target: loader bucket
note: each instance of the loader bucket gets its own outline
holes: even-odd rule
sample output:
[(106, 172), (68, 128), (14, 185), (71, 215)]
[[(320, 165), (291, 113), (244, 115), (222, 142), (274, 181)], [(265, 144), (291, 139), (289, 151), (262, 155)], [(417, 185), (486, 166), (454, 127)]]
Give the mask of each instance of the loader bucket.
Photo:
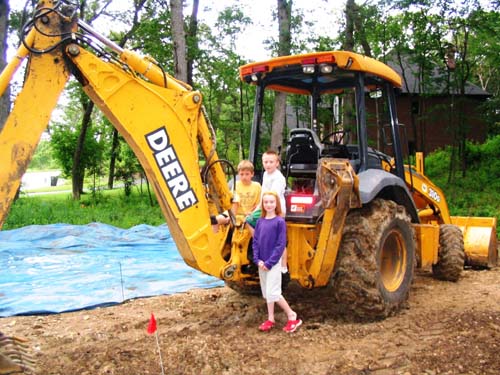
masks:
[(466, 217), (452, 216), (451, 219), (452, 224), (457, 225), (463, 233), (464, 238), (465, 260), (465, 265), (467, 266), (491, 268), (497, 266), (498, 254), (496, 229), (497, 219), (493, 217)]

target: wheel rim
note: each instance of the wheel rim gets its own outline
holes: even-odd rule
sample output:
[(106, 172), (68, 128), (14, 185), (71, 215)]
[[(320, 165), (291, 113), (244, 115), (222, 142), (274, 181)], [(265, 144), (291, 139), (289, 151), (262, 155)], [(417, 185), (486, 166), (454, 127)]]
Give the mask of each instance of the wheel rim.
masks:
[(388, 234), (382, 244), (380, 258), (380, 269), (381, 279), (385, 289), (391, 292), (395, 292), (402, 284), (405, 276), (407, 252), (403, 238), (400, 232), (393, 228)]

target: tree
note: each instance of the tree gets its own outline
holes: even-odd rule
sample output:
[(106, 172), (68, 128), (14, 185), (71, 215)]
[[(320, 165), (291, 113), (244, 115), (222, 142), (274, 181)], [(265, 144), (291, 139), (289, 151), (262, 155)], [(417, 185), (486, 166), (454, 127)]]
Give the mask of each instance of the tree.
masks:
[(194, 59), (199, 55), (198, 40), (198, 21), (197, 16), (198, 14), (199, 0), (193, 0), (193, 3), (191, 15), (189, 19), (188, 27), (186, 36), (188, 56), (187, 61), (187, 81), (186, 81), (189, 85), (193, 86), (193, 71)]
[[(354, 0), (347, 0), (345, 11), (345, 22), (344, 39), (342, 49), (348, 51), (355, 51), (355, 24), (360, 22), (354, 20), (357, 16), (357, 7)], [(350, 126), (354, 126), (356, 122), (356, 115), (354, 110), (355, 106), (354, 101), (354, 93), (351, 91), (346, 91), (342, 101), (343, 110), (342, 129), (349, 129)]]
[(483, 113), (488, 124), (488, 136), (495, 136), (500, 134), (500, 113), (498, 110), (500, 104), (500, 13), (496, 11), (486, 11), (481, 9), (477, 9), (471, 13), (470, 18), (475, 26), (471, 31), (469, 35), (469, 50), (471, 74), (471, 81), (477, 84), (484, 90), (490, 93), (492, 96), (484, 105), (484, 109)]
[(84, 144), (86, 140), (87, 131), (91, 125), (91, 118), (94, 107), (94, 103), (90, 99), (84, 95), (80, 88), (80, 101), (83, 111), (83, 115), (81, 121), (80, 132), (76, 142), (76, 146), (74, 150), (71, 177), (72, 175), (72, 195), (74, 200), (79, 200), (81, 195), (83, 192), (83, 188), (85, 172), (85, 164), (81, 161), (83, 161)]
[(187, 59), (187, 54), (186, 35), (184, 25), (183, 9), (182, 8), (183, 0), (170, 0), (171, 12), (171, 18), (174, 60), (174, 76), (178, 79), (186, 83), (188, 78)]
[(42, 139), (38, 145), (29, 166), (30, 169), (38, 170), (57, 169), (59, 168), (57, 162), (54, 158), (52, 149), (50, 141)]
[(143, 171), (141, 166), (132, 149), (121, 139), (120, 146), (118, 149), (118, 153), (116, 173), (116, 177), (123, 181), (124, 187), (124, 191), (126, 197), (130, 196), (132, 191), (132, 187), (135, 181), (135, 177)]
[[(80, 153), (80, 164), (82, 168), (87, 169), (92, 173), (96, 173), (102, 169), (103, 156), (107, 140), (101, 135), (106, 133), (102, 128), (103, 124), (101, 112), (93, 111), (90, 115), (91, 119), (82, 120), (85, 114), (81, 109), (85, 103), (86, 98), (81, 89), (76, 83), (71, 82), (67, 90), (71, 91), (77, 92), (69, 94), (69, 102), (60, 121), (53, 121), (50, 128), (51, 140), (51, 145), (54, 155), (62, 169), (63, 176), (72, 176), (74, 172), (74, 158), (75, 150), (78, 146), (77, 141), (83, 134), (81, 128), (85, 122), (94, 124), (86, 129), (84, 141), (82, 143), (83, 148)], [(78, 181), (81, 185), (83, 189), (83, 181)]]
[[(94, 103), (85, 96), (82, 90), (79, 90), (80, 100), (83, 113), (79, 136), (78, 136), (73, 156), (72, 175), (72, 195), (74, 200), (79, 200), (82, 193), (85, 173), (85, 166), (82, 162), (82, 155), (84, 151), (84, 145), (88, 129), (91, 125), (92, 114), (94, 107)], [(109, 0), (101, 7), (99, 9), (99, 1), (89, 1), (83, 0), (80, 4), (79, 10), (80, 12), (80, 18), (84, 20), (90, 25), (101, 13), (105, 11), (106, 7), (110, 4)]]
[(225, 7), (218, 15), (214, 30), (210, 30), (206, 25), (200, 25), (199, 45), (210, 45), (209, 49), (199, 50), (199, 62), (197, 68), (198, 73), (196, 82), (205, 96), (205, 103), (210, 121), (216, 130), (217, 138), (217, 151), (220, 156), (236, 163), (245, 155), (244, 150), (248, 148), (248, 141), (250, 137), (248, 126), (244, 126), (244, 122), (249, 124), (251, 116), (244, 109), (248, 110), (248, 106), (241, 105), (244, 99), (242, 86), (237, 73), (238, 67), (244, 63), (242, 59), (236, 52), (236, 36), (252, 21), (246, 17), (238, 6)]
[[(277, 10), (279, 30), (278, 56), (282, 56), (291, 55), (291, 17), (293, 0), (277, 0)], [(283, 142), (283, 132), (286, 116), (286, 102), (287, 94), (280, 92), (276, 92), (275, 96), (271, 138), (271, 149), (279, 150)]]
[[(418, 92), (418, 97), (412, 98), (414, 108), (418, 108), (418, 113), (412, 114), (411, 125), (416, 143), (416, 150), (426, 152), (427, 138), (426, 134), (427, 118), (441, 116), (443, 125), (449, 133), (452, 145), (452, 156), (449, 171), (449, 179), (453, 180), (455, 171), (461, 169), (463, 175), (467, 169), (466, 140), (470, 132), (469, 120), (465, 115), (464, 98), (468, 82), (472, 81), (480, 85), (489, 81), (486, 77), (498, 76), (499, 57), (498, 25), (499, 18), (497, 12), (485, 12), (477, 0), (465, 0), (459, 3), (452, 0), (440, 0), (432, 3), (412, 0), (398, 0), (396, 1), (380, 1), (381, 17), (374, 18), (381, 21), (372, 35), (376, 40), (384, 40), (384, 51), (389, 51), (394, 61), (398, 62), (402, 71), (403, 82), (411, 98), (413, 92)], [(494, 134), (495, 114), (495, 97), (486, 102), (484, 113), (490, 115), (490, 134)], [(447, 105), (427, 107), (426, 100), (427, 95), (443, 95), (450, 99)], [(418, 87), (408, 87), (408, 74), (413, 74), (417, 76)], [(420, 129), (418, 139), (416, 129)], [(411, 65), (414, 71), (408, 71)]]
[[(139, 26), (139, 14), (143, 8), (147, 0), (134, 0), (133, 14), (131, 18), (132, 20), (130, 29), (126, 32), (120, 35), (116, 36), (112, 34), (118, 41), (118, 46), (124, 47), (128, 41), (132, 38), (134, 34), (137, 30)], [(112, 138), (110, 154), (109, 160), (108, 181), (108, 188), (112, 190), (115, 174), (116, 158), (117, 158), (120, 141), (119, 135), (117, 129), (113, 127), (112, 130)]]

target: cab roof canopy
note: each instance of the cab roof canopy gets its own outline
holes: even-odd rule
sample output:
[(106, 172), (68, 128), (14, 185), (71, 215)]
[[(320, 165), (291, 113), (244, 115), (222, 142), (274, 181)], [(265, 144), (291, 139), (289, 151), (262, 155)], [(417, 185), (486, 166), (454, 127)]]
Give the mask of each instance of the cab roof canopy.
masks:
[(289, 56), (283, 56), (260, 62), (251, 63), (240, 67), (240, 78), (247, 83), (256, 85), (262, 83), (269, 89), (289, 93), (309, 95), (339, 92), (343, 89), (355, 86), (357, 72), (365, 73), (364, 86), (380, 86), (383, 82), (388, 82), (397, 88), (401, 88), (401, 77), (390, 67), (379, 61), (356, 53), (344, 51), (328, 51)]

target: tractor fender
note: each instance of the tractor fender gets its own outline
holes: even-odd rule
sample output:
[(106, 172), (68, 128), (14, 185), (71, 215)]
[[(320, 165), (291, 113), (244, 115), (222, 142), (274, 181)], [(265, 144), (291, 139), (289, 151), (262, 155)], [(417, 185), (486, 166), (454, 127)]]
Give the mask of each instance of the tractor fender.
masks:
[(412, 222), (416, 223), (420, 222), (415, 204), (406, 184), (402, 179), (386, 171), (379, 169), (368, 169), (358, 174), (359, 182), (359, 190), (361, 202), (364, 205), (370, 203), (376, 198), (380, 198), (394, 201), (400, 205), (404, 206), (412, 218)]

